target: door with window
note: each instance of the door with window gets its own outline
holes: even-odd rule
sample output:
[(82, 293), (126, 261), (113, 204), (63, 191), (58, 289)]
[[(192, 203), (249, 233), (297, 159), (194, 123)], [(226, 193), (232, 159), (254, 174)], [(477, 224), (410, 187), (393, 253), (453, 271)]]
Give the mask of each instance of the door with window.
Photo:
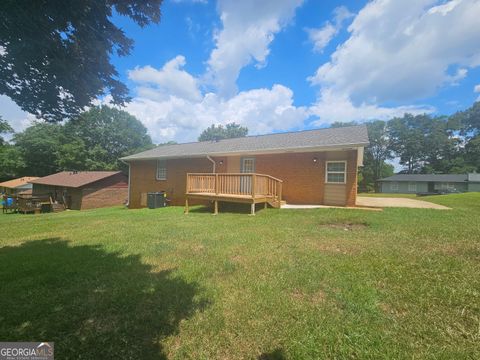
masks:
[[(255, 158), (251, 157), (243, 157), (245, 158), (241, 158), (241, 165), (240, 172), (243, 173), (254, 173), (255, 171)], [(240, 186), (240, 190), (242, 194), (250, 194), (251, 192), (251, 177), (249, 176), (242, 176), (241, 179)]]

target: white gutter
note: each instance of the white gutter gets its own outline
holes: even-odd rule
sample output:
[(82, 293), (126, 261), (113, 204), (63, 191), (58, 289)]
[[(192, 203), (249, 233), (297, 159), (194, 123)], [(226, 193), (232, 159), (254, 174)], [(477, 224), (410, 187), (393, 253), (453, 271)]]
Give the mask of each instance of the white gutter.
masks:
[(130, 186), (131, 173), (130, 169), (131, 167), (129, 162), (128, 165), (128, 191), (127, 202), (126, 206), (129, 207), (130, 201), (130, 190), (131, 184)]
[(213, 173), (217, 172), (216, 171), (216, 164), (214, 160), (208, 155), (205, 157), (210, 161), (212, 162), (213, 166)]

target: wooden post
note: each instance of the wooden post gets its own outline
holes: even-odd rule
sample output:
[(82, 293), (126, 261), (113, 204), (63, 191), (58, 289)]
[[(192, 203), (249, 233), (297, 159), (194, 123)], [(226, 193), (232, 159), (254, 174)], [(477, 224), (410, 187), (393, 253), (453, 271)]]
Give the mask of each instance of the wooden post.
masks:
[(251, 214), (249, 215), (254, 216), (255, 214), (255, 204), (254, 201), (251, 205)]
[(282, 196), (282, 182), (279, 182), (279, 188), (278, 203), (278, 208), (282, 207), (281, 206)]
[(213, 215), (218, 215), (218, 200), (215, 200), (214, 203), (214, 211)]
[(255, 190), (256, 184), (256, 176), (257, 175), (253, 174), (251, 176), (251, 193), (253, 198), (255, 198), (255, 192), (256, 188)]
[(267, 209), (268, 208), (268, 204), (266, 200), (264, 204), (264, 209)]
[(189, 213), (189, 209), (188, 198), (186, 195), (185, 206), (184, 214), (188, 214)]
[(219, 190), (219, 184), (218, 173), (216, 173), (215, 176), (215, 192), (218, 196)]

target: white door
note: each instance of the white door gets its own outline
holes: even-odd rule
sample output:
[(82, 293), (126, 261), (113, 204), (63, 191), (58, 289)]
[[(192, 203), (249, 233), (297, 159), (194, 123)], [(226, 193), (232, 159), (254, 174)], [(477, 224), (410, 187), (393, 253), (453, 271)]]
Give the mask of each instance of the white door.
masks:
[[(240, 172), (243, 173), (254, 173), (255, 171), (255, 158), (248, 157), (241, 159), (241, 167)], [(251, 177), (247, 176), (242, 176), (240, 184), (241, 188), (240, 187), (240, 192), (244, 194), (250, 194), (251, 192)]]
[(241, 165), (241, 173), (254, 173), (255, 171), (255, 158), (242, 158)]

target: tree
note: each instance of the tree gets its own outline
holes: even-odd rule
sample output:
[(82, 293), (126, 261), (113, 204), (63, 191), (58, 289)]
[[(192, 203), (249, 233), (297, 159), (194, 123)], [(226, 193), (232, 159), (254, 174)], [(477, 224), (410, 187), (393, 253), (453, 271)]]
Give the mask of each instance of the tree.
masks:
[(217, 141), (223, 139), (243, 137), (247, 136), (248, 132), (248, 128), (240, 125), (234, 122), (227, 124), (224, 128), (221, 124), (217, 126), (213, 124), (202, 132), (199, 137), (197, 141)]
[(129, 113), (106, 106), (93, 108), (74, 119), (63, 124), (36, 123), (22, 132), (15, 135), (13, 141), (22, 159), (18, 164), (22, 164), (16, 175), (43, 176), (63, 170), (117, 170), (124, 169), (125, 165), (119, 160), (121, 157), (154, 147), (151, 139), (142, 123)]
[(388, 122), (389, 130), (389, 137), (392, 150), (397, 157), (399, 157), (401, 165), (406, 166), (406, 173), (412, 174), (421, 170), (423, 164), (422, 161), (424, 157), (424, 135), (420, 124), (425, 121), (430, 119), (428, 115), (419, 115), (415, 116), (410, 114), (406, 114), (401, 118), (394, 118)]
[(365, 152), (365, 165), (371, 169), (371, 180), (375, 185), (376, 181), (384, 177), (393, 175), (393, 166), (387, 166), (386, 161), (393, 158), (390, 140), (388, 136), (388, 127), (385, 121), (378, 120), (367, 123), (368, 134), (370, 143)]
[(462, 125), (462, 133), (468, 137), (471, 138), (475, 137), (480, 134), (480, 101), (477, 101), (469, 108), (463, 111), (460, 111), (451, 116), (451, 121), (456, 121)]
[(62, 125), (57, 124), (39, 123), (35, 123), (20, 133), (15, 134), (13, 141), (21, 156), (24, 164), (23, 170), (16, 175), (35, 176), (45, 176), (54, 173), (58, 171), (58, 155), (62, 142), (63, 133), (62, 130)]
[(21, 154), (20, 149), (15, 146), (8, 144), (4, 144), (6, 145), (0, 147), (0, 180), (3, 181), (18, 177), (20, 173), (21, 174), (25, 171), (26, 165)]
[(152, 141), (144, 125), (132, 115), (125, 111), (105, 106), (95, 107), (66, 123), (64, 127), (65, 144), (60, 154), (59, 164), (64, 168), (68, 166), (78, 166), (75, 170), (105, 170), (121, 168), (120, 158), (153, 147)]
[(124, 56), (129, 54), (133, 46), (133, 41), (124, 35), (124, 31), (111, 22), (112, 12), (129, 17), (141, 27), (160, 21), (160, 7), (162, 0), (66, 0), (32, 1), (2, 0), (0, 7), (0, 93), (9, 96), (24, 110), (50, 122), (60, 121), (78, 114), (95, 99), (107, 92), (111, 94), (113, 104), (123, 104), (129, 100), (127, 87), (118, 80), (118, 73), (110, 61), (111, 55)]
[[(10, 126), (6, 120), (2, 119), (1, 115), (0, 117), (0, 135), (7, 133), (12, 133), (13, 131), (12, 127)], [(2, 136), (0, 136), (0, 146), (1, 146), (5, 144), (4, 140)]]
[(335, 121), (329, 126), (332, 128), (339, 128), (344, 127), (355, 126), (360, 125), (355, 121), (345, 122)]

